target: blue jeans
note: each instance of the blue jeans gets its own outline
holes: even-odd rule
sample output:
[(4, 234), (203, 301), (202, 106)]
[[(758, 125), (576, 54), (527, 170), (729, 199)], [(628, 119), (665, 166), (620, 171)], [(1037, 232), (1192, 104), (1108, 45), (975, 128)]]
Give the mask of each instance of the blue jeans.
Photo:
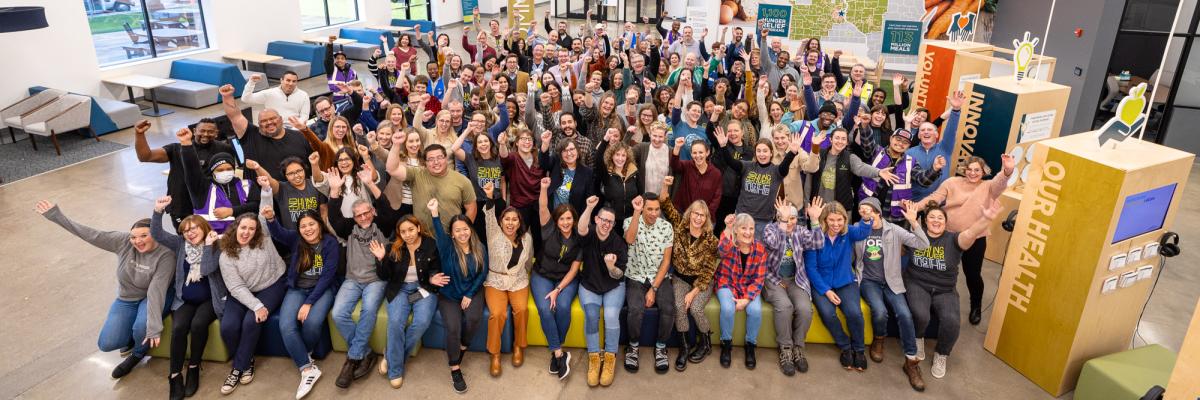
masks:
[(895, 293), (885, 284), (866, 279), (861, 282), (861, 294), (870, 307), (875, 336), (879, 337), (887, 335), (888, 310), (885, 306), (885, 302), (891, 307), (897, 321), (902, 347), (906, 355), (916, 355), (916, 345), (915, 330), (912, 315), (909, 309), (905, 295)]
[(625, 299), (625, 284), (623, 280), (617, 287), (603, 294), (597, 294), (590, 291), (585, 287), (579, 287), (578, 296), (585, 313), (585, 334), (587, 350), (590, 353), (600, 352), (599, 322), (602, 308), (605, 327), (605, 336), (604, 351), (610, 353), (617, 353), (620, 334), (620, 312)]
[(566, 335), (571, 324), (571, 304), (577, 295), (578, 287), (578, 280), (574, 280), (559, 293), (556, 299), (556, 306), (552, 311), (549, 300), (545, 298), (561, 281), (552, 281), (536, 273), (532, 273), (530, 281), (530, 286), (539, 316), (541, 326), (545, 336), (549, 350), (554, 351), (561, 349), (563, 339)]
[[(735, 319), (736, 306), (733, 291), (728, 288), (719, 288), (716, 293), (720, 306), (719, 321), (720, 337), (721, 341), (732, 340)], [(745, 308), (746, 316), (745, 343), (756, 344), (762, 318), (762, 310), (761, 306), (762, 300), (760, 295), (751, 300)]]
[(284, 345), (296, 366), (302, 370), (310, 365), (312, 361), (310, 354), (317, 344), (325, 327), (325, 322), (333, 301), (333, 294), (331, 290), (326, 290), (311, 306), (306, 320), (302, 323), (298, 321), (298, 312), (313, 289), (303, 289), (289, 288), (284, 296), (279, 313), (279, 327)]
[[(342, 284), (334, 301), (332, 316), (335, 324), (343, 338), (348, 345), (347, 358), (354, 360), (363, 360), (370, 350), (368, 342), (375, 325), (378, 310), (383, 298), (386, 282), (378, 281), (367, 284), (362, 284), (348, 278)], [(357, 323), (353, 320), (352, 315), (356, 305), (361, 300), (362, 305)]]
[[(822, 322), (829, 331), (839, 349), (860, 352), (865, 351), (864, 338), (864, 321), (859, 302), (855, 301), (861, 297), (858, 283), (852, 281), (851, 283), (833, 290), (841, 300), (841, 304), (835, 306), (824, 293), (813, 293), (812, 297)], [(847, 337), (847, 333), (842, 329), (842, 325), (836, 313), (839, 307), (845, 316), (850, 337)]]
[(141, 342), (145, 340), (147, 316), (147, 300), (129, 301), (115, 299), (112, 304), (98, 338), (98, 346), (100, 350), (105, 352), (117, 350), (133, 345), (133, 357), (144, 357), (150, 348)]
[[(437, 308), (437, 294), (432, 294), (414, 303), (409, 303), (408, 296), (418, 290), (419, 286), (415, 281), (404, 284), (400, 291), (393, 299), (388, 302), (386, 307), (388, 318), (386, 351), (385, 356), (388, 363), (388, 379), (400, 378), (404, 376), (406, 360), (430, 325)], [(412, 324), (408, 324), (410, 313), (412, 317)]]

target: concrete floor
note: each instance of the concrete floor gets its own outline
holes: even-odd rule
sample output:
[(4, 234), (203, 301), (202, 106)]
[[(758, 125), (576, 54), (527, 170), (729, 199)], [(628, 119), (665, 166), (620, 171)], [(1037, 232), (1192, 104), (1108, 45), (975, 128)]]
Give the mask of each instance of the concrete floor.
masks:
[[(0, 275), (0, 330), (6, 338), (0, 344), (0, 398), (56, 399), (61, 398), (157, 398), (167, 394), (167, 359), (151, 359), (118, 382), (109, 378), (110, 371), (121, 359), (117, 354), (98, 352), (94, 343), (116, 288), (113, 255), (85, 244), (37, 215), (31, 208), (39, 198), (58, 202), (68, 216), (96, 228), (123, 230), (135, 219), (149, 217), (154, 199), (165, 192), (165, 165), (139, 164), (132, 148), (0, 187), (0, 232), (13, 232), (0, 239)], [(763, 398), (780, 398), (801, 392), (805, 397), (964, 399), (1042, 399), (1050, 396), (981, 347), (989, 315), (986, 310), (981, 326), (965, 325), (944, 379), (929, 377), (930, 361), (922, 364), (929, 389), (922, 395), (910, 390), (902, 372), (897, 340), (887, 342), (887, 359), (864, 373), (845, 372), (838, 366), (836, 348), (830, 345), (809, 346), (810, 372), (789, 379), (778, 372), (774, 350), (761, 349), (759, 369), (751, 372), (741, 366), (741, 349), (735, 350), (734, 368), (721, 369), (714, 356), (680, 374), (673, 371), (662, 377), (647, 369), (632, 375), (619, 370), (613, 387), (589, 389), (585, 381), (586, 363), (581, 349), (570, 349), (575, 355), (572, 376), (561, 382), (545, 373), (549, 358), (543, 348), (530, 348), (525, 367), (511, 368), (506, 357), (503, 377), (488, 377), (486, 354), (470, 353), (463, 364), (470, 390), (463, 398), (496, 397), (541, 399), (595, 397), (623, 398), (654, 393), (675, 398), (694, 396), (736, 398), (751, 393)], [(1169, 263), (1146, 311), (1139, 337), (1178, 351), (1200, 290), (1200, 274), (1188, 267), (1200, 264), (1200, 253), (1192, 243), (1200, 237), (1200, 201), (1185, 200), (1172, 229), (1182, 234), (1184, 253)], [(415, 398), (454, 398), (443, 351), (426, 350), (410, 361), (404, 387), (393, 391), (383, 377), (373, 374), (344, 391), (332, 384), (345, 356), (335, 352), (319, 364), (325, 373), (309, 398), (319, 399), (349, 394), (369, 398), (400, 395)], [(238, 397), (284, 398), (293, 395), (299, 376), (288, 358), (262, 357), (258, 361), (256, 381), (235, 391)], [(155, 120), (148, 137), (152, 147), (174, 142), (173, 130), (201, 117), (221, 114), (219, 106), (198, 110), (176, 109), (176, 113)], [(198, 398), (220, 398), (219, 387), (230, 365), (205, 362)], [(1183, 199), (1200, 198), (1200, 167), (1194, 167)], [(1000, 266), (986, 263), (987, 299), (993, 297)], [(127, 129), (101, 138), (133, 146), (133, 130)], [(321, 78), (304, 80), (300, 86), (313, 92), (325, 83)], [(359, 61), (360, 77), (365, 75), (365, 63)]]

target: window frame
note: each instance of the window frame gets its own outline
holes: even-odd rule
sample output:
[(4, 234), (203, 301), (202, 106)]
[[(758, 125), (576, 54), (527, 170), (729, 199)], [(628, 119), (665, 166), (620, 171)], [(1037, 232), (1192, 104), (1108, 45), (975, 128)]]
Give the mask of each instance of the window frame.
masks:
[[(307, 0), (308, 1), (320, 1), (323, 7), (324, 13), (324, 24), (318, 26), (306, 27), (302, 26), (302, 31), (307, 32), (360, 22), (362, 21), (362, 14), (360, 8), (359, 0), (348, 0), (354, 6), (354, 17), (352, 20), (335, 23), (332, 23), (330, 12), (330, 7), (329, 2), (332, 0)], [(297, 0), (297, 5), (301, 2), (305, 0)], [(302, 12), (301, 17), (302, 22), (304, 16)]]
[[(102, 70), (134, 63), (140, 63), (178, 55), (206, 51), (212, 49), (207, 29), (207, 16), (204, 10), (204, 0), (195, 0), (199, 22), (197, 31), (199, 31), (204, 45), (184, 51), (167, 52), (161, 55), (154, 39), (154, 29), (150, 20), (150, 13), (145, 0), (129, 0), (138, 2), (141, 7), (141, 21), (145, 30), (149, 46), (150, 56), (142, 58), (131, 58), (108, 63), (98, 62), (98, 65)], [(93, 51), (96, 51), (95, 33), (91, 32), (90, 23), (91, 15), (87, 15), (89, 22), (89, 34), (93, 39)]]

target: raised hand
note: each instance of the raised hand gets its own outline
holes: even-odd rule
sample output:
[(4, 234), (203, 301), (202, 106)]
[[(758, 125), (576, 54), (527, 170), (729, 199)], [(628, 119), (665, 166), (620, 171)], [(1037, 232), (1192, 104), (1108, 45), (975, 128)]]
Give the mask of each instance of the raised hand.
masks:
[(789, 143), (788, 150), (793, 153), (799, 153), (803, 151), (803, 147), (804, 139), (802, 135), (798, 133), (791, 134), (791, 139)]
[(542, 191), (547, 191), (551, 184), (551, 179), (547, 177), (543, 177), (540, 181), (540, 187)]
[(259, 163), (251, 159), (246, 159), (245, 161), (245, 165), (246, 169), (256, 171), (258, 170), (260, 166)]
[(855, 84), (854, 85), (852, 91), (852, 95), (856, 97), (857, 97), (861, 96), (864, 84), (864, 82), (859, 82)]
[(336, 168), (330, 168), (327, 172), (325, 177), (328, 182), (331, 189), (335, 188), (340, 189), (344, 185), (345, 179), (341, 174)]
[(1004, 171), (1005, 175), (1011, 175), (1015, 168), (1017, 161), (1012, 155), (1008, 154), (1002, 154), (1002, 164)]
[(373, 239), (369, 244), (370, 252), (375, 256), (377, 260), (381, 260), (385, 257), (386, 249), (384, 245)]
[(234, 92), (234, 87), (230, 84), (225, 84), (220, 87), (218, 91), (221, 96), (225, 97), (232, 97)]
[(902, 200), (901, 204), (903, 208), (903, 213), (906, 220), (910, 222), (910, 225), (917, 226), (916, 223), (920, 206), (910, 200)]
[(632, 208), (633, 206), (634, 213), (641, 213), (644, 203), (644, 199), (640, 195), (636, 197), (631, 201)]
[(946, 160), (944, 156), (943, 156), (938, 155), (935, 159), (933, 165), (933, 169), (938, 170), (943, 169), (946, 165)]
[(963, 91), (957, 90), (949, 96), (948, 95), (947, 100), (953, 110), (960, 110), (962, 106), (965, 102), (965, 95)]
[(267, 175), (260, 175), (258, 176), (257, 176), (256, 180), (260, 187), (266, 189), (266, 188), (270, 188), (270, 177)]
[(811, 149), (816, 152), (825, 141), (828, 135), (823, 131), (819, 131), (811, 137)]
[(728, 142), (728, 137), (725, 132), (723, 127), (718, 126), (713, 129), (714, 136), (716, 137), (719, 147), (725, 147)]
[(155, 212), (163, 212), (167, 206), (171, 203), (172, 197), (168, 195), (162, 196), (156, 199), (154, 207)]
[(682, 147), (685, 143), (685, 138), (683, 137), (679, 137), (675, 139), (674, 145), (677, 149)]
[(305, 126), (305, 124), (296, 115), (292, 115), (288, 117), (288, 122), (293, 128), (300, 129), (300, 128)]
[(904, 80), (903, 75), (899, 74), (900, 73), (895, 73), (892, 78), (893, 85), (898, 85)]
[(221, 238), (220, 237), (219, 233), (218, 235), (215, 231), (211, 231), (206, 235), (205, 240), (205, 244), (207, 245), (211, 245)]
[(373, 175), (373, 171), (366, 169), (362, 169), (356, 173), (356, 176), (359, 181), (364, 184), (370, 184), (374, 182)]
[(269, 206), (264, 206), (260, 209), (260, 213), (265, 220), (271, 221), (275, 219), (275, 213), (273, 207), (268, 205)]
[(438, 200), (435, 198), (431, 198), (426, 206), (430, 212), (432, 216), (436, 217), (438, 216), (439, 204)]
[(823, 211), (824, 205), (824, 200), (819, 196), (814, 196), (806, 209), (806, 213), (810, 220), (811, 221), (818, 221), (820, 216)]
[(135, 134), (144, 135), (148, 131), (151, 126), (151, 122), (147, 120), (143, 119), (138, 122), (135, 126)]
[(489, 199), (493, 198), (494, 189), (495, 189), (493, 182), (489, 181), (482, 187), (482, 189), (487, 198)]
[(179, 129), (176, 133), (176, 137), (180, 144), (184, 146), (188, 146), (192, 145), (193, 134), (191, 130), (185, 126)]
[(599, 198), (596, 196), (591, 196), (586, 199), (586, 206), (589, 208), (594, 208), (599, 202)]
[[(382, 54), (382, 50), (378, 48), (375, 48), (372, 54), (372, 58), (379, 58)], [(382, 39), (382, 34), (381, 37)]]
[(811, 86), (813, 82), (813, 78), (812, 75), (807, 68), (801, 68), (802, 81), (805, 86)]
[(39, 214), (43, 214), (52, 209), (57, 205), (47, 200), (39, 200), (35, 205), (35, 211), (39, 213)]
[(663, 178), (662, 184), (664, 189), (663, 191), (664, 193), (669, 192), (665, 189), (668, 188), (672, 185), (674, 181), (674, 177), (668, 174)]

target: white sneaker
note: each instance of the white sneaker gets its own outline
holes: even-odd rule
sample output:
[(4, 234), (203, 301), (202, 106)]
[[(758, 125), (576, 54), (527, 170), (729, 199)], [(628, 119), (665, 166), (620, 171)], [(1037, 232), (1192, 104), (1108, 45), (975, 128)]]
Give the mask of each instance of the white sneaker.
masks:
[(301, 372), (301, 376), (300, 383), (297, 390), (296, 395), (297, 400), (301, 399), (307, 395), (311, 391), (315, 384), (322, 374), (321, 370), (315, 365), (313, 365), (306, 370)]
[(378, 373), (382, 375), (387, 375), (388, 371), (388, 366), (386, 357), (383, 357), (379, 363), (378, 366)]
[(946, 365), (948, 356), (940, 354), (935, 352), (933, 363), (933, 366), (931, 370), (931, 375), (936, 378), (944, 378), (946, 371)]
[(918, 338), (916, 341), (916, 359), (920, 361), (924, 361), (926, 357), (925, 348), (925, 338)]

